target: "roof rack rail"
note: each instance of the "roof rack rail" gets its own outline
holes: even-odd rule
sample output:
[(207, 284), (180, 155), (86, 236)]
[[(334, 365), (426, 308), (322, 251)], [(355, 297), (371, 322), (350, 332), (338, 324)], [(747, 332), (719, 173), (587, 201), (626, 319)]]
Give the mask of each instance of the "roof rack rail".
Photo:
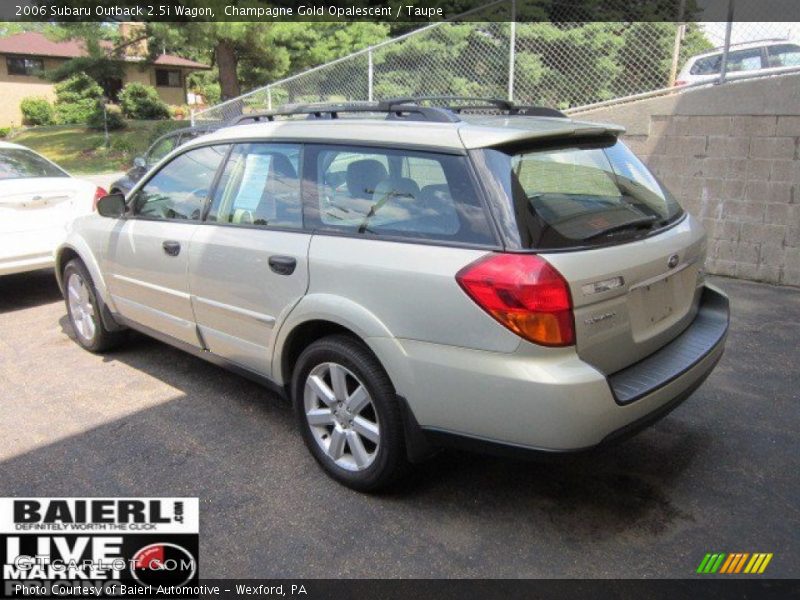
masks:
[[(231, 120), (227, 125), (231, 126), (249, 122), (274, 121), (276, 117), (305, 115), (312, 119), (337, 119), (342, 114), (371, 113), (386, 113), (389, 119), (453, 123), (461, 121), (459, 116), (462, 112), (470, 110), (498, 110), (512, 115), (525, 116), (539, 116), (567, 118), (565, 114), (555, 109), (546, 107), (517, 105), (510, 101), (494, 98), (450, 96), (423, 96), (394, 98), (375, 102), (321, 103), (290, 105), (278, 110), (245, 114)], [(428, 106), (420, 104), (426, 102), (447, 103)]]
[(425, 107), (385, 101), (378, 102), (324, 103), (296, 105), (277, 110), (242, 115), (230, 121), (228, 125), (236, 125), (248, 122), (275, 121), (275, 117), (305, 115), (309, 118), (326, 119), (337, 119), (341, 114), (370, 113), (387, 113), (389, 119), (408, 120), (420, 120), (434, 122), (457, 122), (461, 120), (451, 111), (436, 107)]

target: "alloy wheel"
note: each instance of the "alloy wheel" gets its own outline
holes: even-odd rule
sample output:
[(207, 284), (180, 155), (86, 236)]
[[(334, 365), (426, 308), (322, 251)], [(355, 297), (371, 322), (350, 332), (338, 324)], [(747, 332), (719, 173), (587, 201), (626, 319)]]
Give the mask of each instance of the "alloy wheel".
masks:
[(307, 376), (304, 391), (304, 403), (305, 417), (316, 442), (326, 455), (340, 467), (349, 471), (360, 471), (369, 467), (374, 461), (380, 446), (380, 430), (376, 410), (367, 388), (352, 371), (341, 365), (333, 362), (325, 362), (314, 367)]
[(72, 323), (77, 334), (84, 340), (89, 341), (93, 339), (96, 331), (96, 325), (94, 319), (94, 309), (88, 287), (85, 281), (81, 275), (77, 273), (70, 273), (67, 283), (67, 293), (68, 305)]

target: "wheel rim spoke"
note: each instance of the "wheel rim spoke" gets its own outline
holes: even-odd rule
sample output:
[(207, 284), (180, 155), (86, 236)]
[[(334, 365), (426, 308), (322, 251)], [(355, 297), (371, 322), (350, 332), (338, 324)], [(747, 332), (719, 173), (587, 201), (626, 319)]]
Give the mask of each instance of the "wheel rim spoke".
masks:
[(345, 404), (349, 412), (355, 415), (359, 414), (366, 406), (369, 402), (370, 399), (365, 387), (361, 385), (346, 399)]
[(355, 463), (358, 468), (363, 468), (369, 463), (369, 455), (359, 435), (355, 431), (351, 430), (346, 433), (346, 435), (349, 449)]
[(378, 425), (362, 417), (358, 416), (353, 421), (353, 430), (360, 435), (372, 442), (376, 444), (378, 443), (380, 438)]
[(336, 399), (334, 393), (322, 379), (318, 375), (314, 375), (309, 377), (306, 385), (310, 387), (315, 395), (326, 405), (331, 406), (336, 403)]
[(346, 435), (341, 429), (335, 428), (331, 436), (328, 451), (329, 456), (335, 460), (341, 459), (343, 453), (346, 439)]
[(307, 412), (307, 418), (309, 423), (313, 426), (333, 425), (335, 421), (332, 411), (325, 408), (315, 409)]
[(332, 385), (336, 401), (343, 402), (347, 401), (346, 372), (341, 366), (331, 363), (329, 367)]

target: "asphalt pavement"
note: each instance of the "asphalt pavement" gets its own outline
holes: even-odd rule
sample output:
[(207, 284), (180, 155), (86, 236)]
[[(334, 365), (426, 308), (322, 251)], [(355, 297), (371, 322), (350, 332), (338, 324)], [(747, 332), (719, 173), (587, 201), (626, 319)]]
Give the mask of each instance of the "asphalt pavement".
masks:
[(314, 463), (296, 432), (289, 405), (260, 386), (144, 336), (135, 335), (125, 347), (104, 357), (90, 354), (74, 344), (60, 295), (50, 272), (0, 277), (0, 496), (199, 496), (201, 525), (200, 574), (209, 577), (691, 577), (706, 552), (774, 552), (765, 577), (800, 577), (800, 352), (800, 290), (715, 278), (732, 299), (732, 324), (725, 356), (707, 382), (669, 417), (634, 438), (601, 453), (552, 461), (518, 461), (454, 452), (443, 453), (417, 468), (401, 488), (372, 497), (347, 490), (327, 478)]

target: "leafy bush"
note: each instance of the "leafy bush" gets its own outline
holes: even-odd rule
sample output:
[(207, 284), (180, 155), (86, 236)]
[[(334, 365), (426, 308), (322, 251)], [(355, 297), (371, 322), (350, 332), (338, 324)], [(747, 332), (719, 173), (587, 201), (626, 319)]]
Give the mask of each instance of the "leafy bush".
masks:
[(9, 136), (11, 132), (11, 128), (9, 127), (0, 127), (0, 139), (5, 138)]
[(49, 101), (43, 97), (27, 97), (22, 99), (20, 105), (20, 109), (23, 115), (23, 122), (27, 125), (52, 125), (55, 121), (53, 108)]
[(103, 90), (94, 80), (84, 73), (79, 73), (60, 83), (55, 86), (56, 100), (55, 104), (56, 122), (60, 124), (85, 124), (95, 111), (98, 103), (103, 98)]
[(169, 109), (166, 103), (161, 100), (156, 90), (153, 86), (133, 82), (126, 84), (119, 96), (120, 103), (123, 112), (126, 117), (137, 119), (153, 120), (162, 119), (168, 119), (170, 115)]
[(106, 126), (109, 131), (123, 129), (126, 125), (119, 108), (115, 106), (107, 105), (105, 115), (104, 114), (102, 102), (97, 102), (94, 110), (88, 118), (87, 123), (89, 128), (97, 130), (105, 130)]

